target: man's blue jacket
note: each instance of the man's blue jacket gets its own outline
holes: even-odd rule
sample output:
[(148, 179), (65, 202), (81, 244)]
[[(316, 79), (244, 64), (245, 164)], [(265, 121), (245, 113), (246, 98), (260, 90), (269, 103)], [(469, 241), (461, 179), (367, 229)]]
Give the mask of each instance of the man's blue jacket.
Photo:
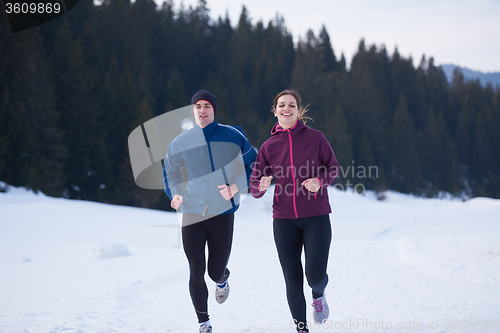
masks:
[[(163, 180), (165, 187), (165, 192), (171, 200), (176, 193), (184, 197), (181, 207), (182, 213), (195, 213), (203, 216), (234, 213), (239, 207), (240, 193), (248, 191), (248, 184), (257, 154), (246, 137), (241, 127), (220, 124), (215, 120), (204, 128), (195, 125), (192, 129), (183, 132), (175, 138), (169, 146), (163, 165)], [(220, 193), (218, 186), (236, 184), (240, 191), (230, 200), (225, 200)]]

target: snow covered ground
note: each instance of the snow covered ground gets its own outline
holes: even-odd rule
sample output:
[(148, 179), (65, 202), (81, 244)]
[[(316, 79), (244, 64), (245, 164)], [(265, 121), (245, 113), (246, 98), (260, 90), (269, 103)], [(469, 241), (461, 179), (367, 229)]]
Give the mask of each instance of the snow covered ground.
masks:
[[(8, 193), (0, 193), (0, 332), (32, 333), (39, 332), (182, 332), (199, 332), (188, 291), (188, 266), (179, 240), (178, 219), (174, 213), (46, 197), (12, 187)], [(326, 293), (330, 306), (330, 321), (322, 326), (311, 327), (311, 332), (336, 332), (343, 331), (376, 332), (388, 329), (392, 332), (500, 332), (500, 200), (477, 198), (465, 202), (439, 199), (422, 199), (396, 193), (387, 193), (387, 200), (380, 202), (369, 192), (363, 196), (331, 190), (333, 237), (329, 266), (330, 281)], [(231, 291), (228, 301), (220, 306), (215, 302), (213, 281), (208, 283), (210, 290), (209, 311), (215, 332), (294, 332), (285, 296), (285, 287), (272, 236), (271, 195), (267, 194), (259, 201), (248, 196), (237, 213), (232, 255), (229, 263)], [(305, 286), (306, 294), (311, 304), (310, 288)], [(313, 320), (308, 308), (308, 319)]]

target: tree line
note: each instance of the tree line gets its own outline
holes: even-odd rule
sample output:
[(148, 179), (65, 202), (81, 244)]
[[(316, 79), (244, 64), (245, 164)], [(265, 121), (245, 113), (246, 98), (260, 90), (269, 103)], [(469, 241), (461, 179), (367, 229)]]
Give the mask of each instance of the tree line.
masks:
[[(402, 57), (396, 49), (390, 54), (384, 46), (366, 45), (362, 39), (349, 67), (344, 57), (336, 55), (325, 26), (316, 34), (310, 30), (296, 45), (281, 16), (267, 23), (252, 23), (244, 6), (238, 21), (233, 26), (228, 17), (210, 18), (208, 4), (202, 0), (194, 7), (176, 9), (172, 0), (166, 1), (159, 7), (151, 0), (105, 0), (98, 4), (82, 0), (75, 9), (58, 19), (29, 30), (11, 34), (6, 15), (0, 17), (0, 180), (15, 186), (23, 186), (54, 196), (162, 209), (168, 209), (169, 201), (161, 191), (142, 190), (135, 185), (128, 155), (127, 139), (130, 132), (142, 123), (161, 114), (189, 104), (191, 95), (199, 89), (206, 89), (214, 93), (219, 101), (218, 122), (241, 125), (250, 141), (257, 148), (268, 138), (275, 119), (270, 111), (274, 95), (287, 88), (298, 89), (309, 108), (309, 126), (323, 131), (333, 148), (344, 170), (336, 184), (363, 184), (366, 188), (380, 191), (388, 189), (425, 196), (436, 196), (445, 191), (455, 195), (500, 197), (500, 92), (498, 87), (482, 87), (478, 81), (467, 81), (459, 71), (455, 71), (452, 83), (448, 83), (442, 70), (424, 55), (416, 68), (411, 58)], [(377, 175), (360, 175), (357, 170), (377, 166)]]

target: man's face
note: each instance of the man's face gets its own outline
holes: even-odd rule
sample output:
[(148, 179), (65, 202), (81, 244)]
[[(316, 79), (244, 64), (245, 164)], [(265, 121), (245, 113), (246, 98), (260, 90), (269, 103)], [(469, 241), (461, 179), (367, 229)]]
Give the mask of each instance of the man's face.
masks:
[(212, 106), (208, 101), (204, 100), (198, 100), (194, 105), (193, 111), (195, 119), (196, 124), (200, 127), (203, 128), (205, 127), (214, 121), (214, 110)]

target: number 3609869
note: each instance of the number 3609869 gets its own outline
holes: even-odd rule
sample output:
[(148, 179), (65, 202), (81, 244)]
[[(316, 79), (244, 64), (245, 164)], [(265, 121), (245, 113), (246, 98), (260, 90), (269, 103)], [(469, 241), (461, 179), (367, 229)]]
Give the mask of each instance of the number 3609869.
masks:
[(57, 2), (53, 3), (48, 2), (46, 3), (17, 3), (6, 2), (5, 7), (6, 5), (6, 13), (9, 14), (36, 14), (34, 13), (43, 14), (43, 13), (50, 14), (54, 13), (56, 14), (60, 13), (62, 9), (61, 4)]

